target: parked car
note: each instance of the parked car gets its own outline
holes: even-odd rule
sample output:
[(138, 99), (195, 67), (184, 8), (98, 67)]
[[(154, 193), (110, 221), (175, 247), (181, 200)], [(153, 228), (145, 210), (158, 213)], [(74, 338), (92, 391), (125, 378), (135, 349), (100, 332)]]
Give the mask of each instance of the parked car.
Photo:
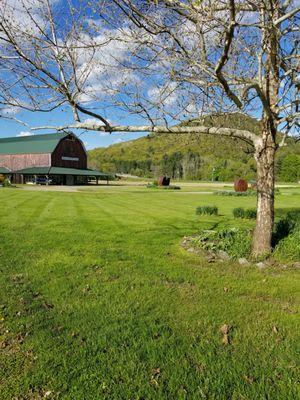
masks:
[(38, 176), (35, 180), (35, 184), (40, 185), (48, 185), (52, 184), (52, 179), (50, 179), (45, 176)]

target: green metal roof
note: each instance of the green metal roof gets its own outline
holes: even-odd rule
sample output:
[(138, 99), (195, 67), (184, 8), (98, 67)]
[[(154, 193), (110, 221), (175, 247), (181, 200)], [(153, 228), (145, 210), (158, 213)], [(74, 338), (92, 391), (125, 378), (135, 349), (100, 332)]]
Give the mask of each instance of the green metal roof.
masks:
[(42, 153), (52, 153), (61, 139), (69, 135), (67, 133), (55, 133), (51, 134), (46, 134), (36, 135), (21, 137), (16, 137), (4, 138), (0, 139), (0, 154), (19, 154)]
[(29, 167), (31, 168), (27, 168), (15, 171), (12, 173), (27, 175), (48, 175), (50, 170), (50, 167)]
[(0, 167), (0, 174), (8, 174), (12, 172), (8, 169), (4, 167)]
[(96, 177), (111, 178), (112, 176), (111, 174), (103, 173), (102, 172), (90, 169), (76, 169), (72, 168), (54, 167), (33, 167), (24, 169), (16, 171), (13, 172), (17, 174), (30, 175), (63, 175), (86, 176), (91, 176)]
[(110, 174), (102, 173), (102, 172), (90, 169), (84, 169), (84, 170), (69, 168), (55, 167), (51, 167), (49, 174), (56, 175), (68, 175), (87, 176), (106, 177), (110, 177), (111, 175)]

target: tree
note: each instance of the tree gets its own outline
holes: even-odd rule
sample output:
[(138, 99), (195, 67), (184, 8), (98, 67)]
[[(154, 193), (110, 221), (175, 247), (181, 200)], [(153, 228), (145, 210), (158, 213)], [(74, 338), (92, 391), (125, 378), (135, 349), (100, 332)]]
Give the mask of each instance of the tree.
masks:
[[(297, 0), (126, 0), (67, 1), (60, 4), (60, 0), (2, 0), (0, 7), (1, 52), (0, 99), (4, 109), (2, 115), (7, 118), (16, 118), (12, 110), (51, 111), (66, 104), (72, 109), (74, 122), (55, 129), (81, 129), (103, 132), (148, 132), (208, 134), (242, 140), (251, 145), (257, 166), (257, 219), (253, 239), (253, 255), (262, 255), (270, 252), (274, 215), (274, 159), (276, 151), (288, 135), (297, 133), (299, 126), (299, 4)], [(261, 132), (218, 126), (208, 127), (201, 123), (201, 115), (211, 112), (238, 111), (261, 119)], [(113, 125), (106, 116), (109, 107), (147, 119), (147, 125)], [(200, 118), (199, 124), (192, 126), (181, 123), (188, 118)], [(278, 144), (278, 129), (285, 134)]]
[(296, 182), (300, 180), (300, 155), (294, 154), (289, 154), (285, 157), (284, 157), (281, 163), (280, 172), (280, 176), (283, 181), (290, 182)]

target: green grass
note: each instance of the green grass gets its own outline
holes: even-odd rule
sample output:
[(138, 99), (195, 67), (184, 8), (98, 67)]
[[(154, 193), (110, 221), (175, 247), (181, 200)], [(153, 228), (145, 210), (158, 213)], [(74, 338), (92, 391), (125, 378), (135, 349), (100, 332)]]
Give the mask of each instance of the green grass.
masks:
[[(0, 399), (42, 399), (48, 390), (52, 393), (46, 398), (74, 399), (171, 399), (299, 399), (297, 362), (299, 358), (299, 290), (297, 270), (269, 268), (261, 272), (255, 267), (242, 267), (234, 263), (207, 264), (196, 256), (185, 252), (179, 245), (182, 237), (217, 224), (252, 226), (253, 221), (233, 221), (232, 209), (236, 207), (255, 207), (255, 198), (221, 197), (187, 191), (150, 191), (144, 188), (105, 187), (94, 190), (82, 188), (80, 193), (41, 192), (16, 189), (0, 189), (1, 214), (0, 219), (0, 296), (1, 312)], [(276, 207), (280, 209), (299, 207), (300, 191), (294, 188), (277, 197)], [(220, 216), (195, 216), (195, 207), (212, 203), (218, 207)], [(230, 324), (230, 346), (223, 345), (220, 325)]]

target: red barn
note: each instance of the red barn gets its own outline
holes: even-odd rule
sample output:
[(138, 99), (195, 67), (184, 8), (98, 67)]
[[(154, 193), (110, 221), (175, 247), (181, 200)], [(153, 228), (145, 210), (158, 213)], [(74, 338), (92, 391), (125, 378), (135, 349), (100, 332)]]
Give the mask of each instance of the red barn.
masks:
[(14, 183), (25, 183), (29, 181), (35, 181), (44, 179), (48, 182), (59, 184), (76, 184), (87, 183), (89, 177), (108, 180), (110, 176), (101, 172), (93, 170), (87, 168), (87, 154), (83, 143), (78, 137), (71, 133), (57, 133), (53, 134), (34, 135), (23, 137), (13, 137), (0, 139), (0, 168), (3, 172), (7, 171), (6, 175), (10, 174)]

